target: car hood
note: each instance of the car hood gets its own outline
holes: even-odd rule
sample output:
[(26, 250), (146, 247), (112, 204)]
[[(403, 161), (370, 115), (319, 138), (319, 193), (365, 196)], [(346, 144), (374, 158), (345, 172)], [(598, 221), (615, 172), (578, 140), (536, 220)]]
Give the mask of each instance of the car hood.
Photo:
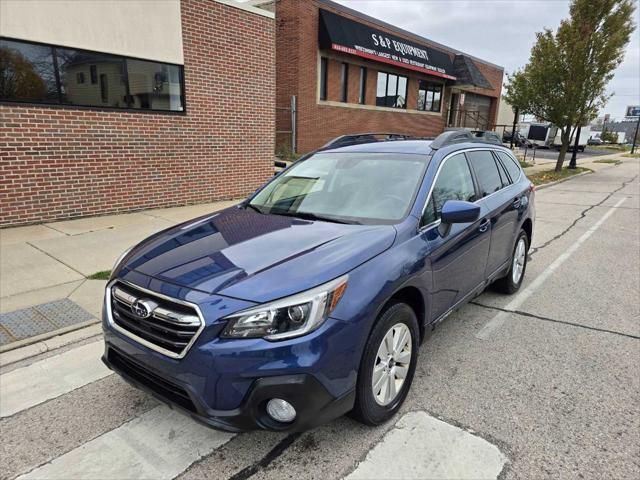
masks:
[(185, 223), (159, 233), (136, 246), (127, 257), (123, 267), (158, 279), (189, 288), (256, 302), (264, 302), (299, 292), (331, 280), (349, 271), (389, 248), (394, 242), (396, 231), (392, 225), (371, 226), (340, 224), (321, 221), (310, 221), (285, 216), (264, 214), (236, 207), (231, 208)]

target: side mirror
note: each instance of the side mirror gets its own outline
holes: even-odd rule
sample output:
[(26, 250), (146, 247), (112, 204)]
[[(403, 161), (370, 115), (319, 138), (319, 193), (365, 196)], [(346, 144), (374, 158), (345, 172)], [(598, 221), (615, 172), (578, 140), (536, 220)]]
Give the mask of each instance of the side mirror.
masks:
[(452, 224), (461, 223), (471, 223), (478, 219), (480, 212), (480, 207), (473, 203), (464, 201), (452, 200), (447, 200), (443, 206), (441, 213), (441, 222), (438, 228), (439, 233), (444, 237), (448, 234)]

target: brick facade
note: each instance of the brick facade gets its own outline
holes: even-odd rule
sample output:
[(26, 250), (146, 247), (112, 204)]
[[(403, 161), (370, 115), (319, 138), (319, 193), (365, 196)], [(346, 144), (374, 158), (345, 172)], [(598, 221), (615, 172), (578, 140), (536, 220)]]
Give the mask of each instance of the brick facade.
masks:
[(174, 114), (6, 104), (0, 105), (0, 227), (158, 207), (164, 207), (234, 198), (248, 194), (273, 174), (275, 83), (275, 24), (273, 19), (209, 0), (182, 0), (182, 22), (185, 68), (186, 114)]
[[(296, 95), (298, 108), (297, 115), (297, 151), (306, 152), (317, 148), (336, 136), (355, 132), (380, 131), (404, 133), (420, 136), (436, 136), (445, 128), (451, 90), (449, 84), (445, 90), (441, 112), (436, 114), (417, 111), (419, 80), (443, 81), (436, 77), (332, 51), (320, 51), (318, 47), (319, 7), (328, 10), (356, 21), (416, 42), (416, 38), (394, 31), (348, 11), (336, 4), (317, 0), (278, 0), (276, 10), (277, 31), (276, 38), (277, 106), (288, 106), (292, 95)], [(407, 110), (375, 108), (377, 75), (378, 71), (401, 74), (408, 77), (407, 98)], [(494, 88), (490, 90), (475, 88), (469, 91), (492, 97), (491, 123), (495, 123), (496, 110), (501, 91), (503, 69), (479, 62), (475, 63)], [(319, 56), (328, 57), (327, 101), (320, 101), (318, 96)], [(349, 62), (348, 103), (340, 103), (340, 62)], [(365, 106), (358, 105), (360, 66), (367, 67), (366, 97)], [(288, 121), (282, 116), (278, 116), (278, 131)], [(423, 44), (439, 49), (443, 48), (424, 40)], [(452, 49), (449, 53), (452, 59), (455, 53)]]

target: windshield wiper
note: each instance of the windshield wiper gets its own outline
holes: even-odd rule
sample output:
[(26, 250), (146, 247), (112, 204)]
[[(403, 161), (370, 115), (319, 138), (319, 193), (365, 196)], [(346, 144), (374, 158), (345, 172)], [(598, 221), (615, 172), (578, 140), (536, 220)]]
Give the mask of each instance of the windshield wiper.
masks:
[(297, 211), (295, 212), (270, 212), (276, 214), (288, 216), (295, 217), (308, 220), (316, 220), (329, 222), (343, 224), (360, 224), (359, 222), (355, 221), (340, 219), (334, 217), (315, 214), (310, 212), (305, 212)]
[(261, 214), (265, 214), (265, 212), (263, 211), (258, 207), (250, 203), (246, 203), (245, 205), (245, 209), (250, 208), (257, 212)]

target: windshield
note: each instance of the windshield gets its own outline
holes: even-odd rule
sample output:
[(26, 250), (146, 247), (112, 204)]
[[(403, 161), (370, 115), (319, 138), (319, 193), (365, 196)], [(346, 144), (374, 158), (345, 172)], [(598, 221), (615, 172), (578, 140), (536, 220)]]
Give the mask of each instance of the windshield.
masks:
[(366, 153), (320, 153), (296, 164), (277, 177), (252, 199), (249, 206), (261, 212), (349, 223), (396, 223), (408, 214), (428, 163), (428, 157), (410, 154)]

